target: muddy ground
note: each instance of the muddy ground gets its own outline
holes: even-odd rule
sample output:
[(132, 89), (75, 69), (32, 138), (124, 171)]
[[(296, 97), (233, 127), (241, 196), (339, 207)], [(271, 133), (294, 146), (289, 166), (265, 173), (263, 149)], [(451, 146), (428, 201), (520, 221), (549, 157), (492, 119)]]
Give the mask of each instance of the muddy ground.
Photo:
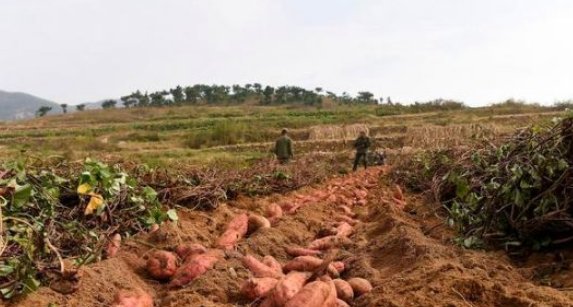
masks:
[[(240, 256), (247, 253), (260, 256), (271, 255), (283, 263), (292, 258), (286, 254), (284, 247), (292, 244), (304, 246), (314, 239), (324, 224), (341, 213), (334, 203), (350, 198), (355, 190), (368, 190), (365, 204), (355, 206), (354, 211), (360, 221), (351, 237), (353, 244), (342, 249), (337, 257), (348, 264), (347, 270), (342, 274), (343, 278), (362, 277), (371, 281), (374, 287), (373, 291), (354, 300), (352, 306), (573, 306), (573, 279), (565, 260), (568, 251), (558, 251), (531, 256), (529, 260), (518, 264), (508, 258), (503, 251), (491, 252), (467, 250), (453, 244), (454, 234), (444, 225), (435, 206), (414, 195), (406, 195), (407, 204), (403, 209), (387, 199), (395, 189), (385, 178), (386, 168), (374, 168), (333, 179), (318, 186), (310, 187), (288, 194), (256, 199), (246, 198), (222, 205), (212, 212), (179, 210), (180, 223), (164, 225), (155, 233), (143, 234), (124, 242), (118, 256), (81, 269), (83, 276), (79, 290), (71, 295), (63, 295), (45, 287), (9, 306), (110, 306), (116, 293), (121, 289), (141, 288), (153, 295), (156, 306), (256, 306), (257, 302), (247, 301), (240, 293), (240, 285), (250, 274), (240, 262)], [(212, 246), (232, 216), (246, 210), (263, 214), (266, 205), (273, 202), (308, 203), (294, 214), (285, 216), (273, 227), (256, 232), (240, 242), (236, 250), (227, 253), (224, 261), (218, 262), (215, 267), (186, 287), (174, 290), (148, 276), (144, 268), (146, 255), (158, 248), (172, 250), (182, 242), (194, 242)], [(560, 289), (542, 285), (549, 284)]]

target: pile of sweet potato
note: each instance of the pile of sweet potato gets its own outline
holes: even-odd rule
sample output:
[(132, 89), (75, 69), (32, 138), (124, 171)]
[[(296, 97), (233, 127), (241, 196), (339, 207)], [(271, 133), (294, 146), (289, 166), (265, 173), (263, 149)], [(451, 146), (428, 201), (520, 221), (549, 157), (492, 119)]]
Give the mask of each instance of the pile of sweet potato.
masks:
[[(372, 286), (369, 281), (361, 278), (352, 278), (345, 280), (340, 278), (346, 267), (345, 262), (319, 258), (332, 250), (343, 247), (352, 243), (349, 237), (354, 233), (354, 227), (358, 222), (352, 208), (357, 205), (362, 205), (366, 203), (367, 191), (363, 189), (346, 193), (315, 194), (305, 197), (296, 197), (295, 201), (291, 203), (270, 204), (267, 208), (267, 218), (275, 225), (281, 218), (283, 213), (294, 214), (300, 207), (310, 204), (314, 201), (321, 201), (325, 200), (336, 205), (339, 210), (339, 214), (335, 216), (335, 222), (325, 224), (315, 240), (310, 242), (306, 247), (298, 246), (287, 246), (284, 251), (294, 258), (282, 265), (274, 258), (268, 255), (261, 260), (251, 255), (247, 255), (242, 258), (242, 263), (251, 272), (252, 277), (244, 281), (241, 289), (242, 295), (251, 300), (262, 300), (261, 306), (266, 307), (298, 306), (321, 307), (328, 307), (347, 306), (354, 298), (372, 291)], [(341, 190), (344, 186), (334, 186), (332, 190)]]

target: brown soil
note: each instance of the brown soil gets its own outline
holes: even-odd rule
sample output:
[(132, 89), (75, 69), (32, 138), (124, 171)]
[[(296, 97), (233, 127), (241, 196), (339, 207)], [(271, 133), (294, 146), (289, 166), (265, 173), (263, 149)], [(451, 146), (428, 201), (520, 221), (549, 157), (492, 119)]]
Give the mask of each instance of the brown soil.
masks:
[[(10, 306), (49, 306), (50, 302), (58, 306), (109, 306), (118, 290), (140, 288), (153, 295), (156, 306), (245, 306), (257, 305), (242, 298), (239, 292), (240, 283), (248, 277), (249, 273), (238, 260), (242, 254), (273, 255), (282, 263), (291, 258), (284, 252), (284, 247), (292, 244), (304, 246), (315, 238), (324, 223), (330, 221), (337, 210), (333, 203), (333, 194), (339, 200), (350, 195), (357, 188), (368, 189), (368, 204), (354, 208), (360, 221), (352, 238), (354, 243), (340, 252), (338, 256), (349, 264), (342, 278), (362, 277), (370, 280), (375, 288), (372, 292), (354, 300), (353, 306), (573, 306), (573, 295), (565, 290), (573, 284), (568, 266), (556, 270), (554, 264), (545, 276), (549, 276), (562, 287), (561, 291), (540, 284), (535, 278), (540, 277), (538, 263), (555, 264), (555, 255), (540, 255), (517, 267), (501, 252), (486, 252), (465, 250), (452, 244), (453, 233), (444, 227), (432, 206), (414, 197), (407, 197), (407, 205), (403, 210), (384, 200), (392, 193), (394, 187), (385, 183), (384, 168), (374, 168), (343, 177), (335, 178), (319, 186), (311, 187), (286, 195), (277, 195), (260, 199), (247, 198), (223, 205), (211, 212), (180, 210), (180, 223), (164, 225), (155, 233), (143, 234), (125, 242), (116, 257), (82, 268), (83, 277), (78, 291), (69, 295), (62, 295), (46, 287), (15, 302)], [(181, 242), (195, 242), (210, 246), (221, 233), (231, 217), (238, 212), (247, 210), (263, 214), (266, 204), (273, 202), (300, 202), (306, 199), (311, 201), (294, 215), (284, 216), (276, 226), (256, 232), (240, 242), (235, 251), (227, 252), (225, 260), (186, 287), (176, 290), (168, 290), (166, 284), (155, 281), (147, 275), (144, 269), (146, 255), (156, 249), (172, 250)]]

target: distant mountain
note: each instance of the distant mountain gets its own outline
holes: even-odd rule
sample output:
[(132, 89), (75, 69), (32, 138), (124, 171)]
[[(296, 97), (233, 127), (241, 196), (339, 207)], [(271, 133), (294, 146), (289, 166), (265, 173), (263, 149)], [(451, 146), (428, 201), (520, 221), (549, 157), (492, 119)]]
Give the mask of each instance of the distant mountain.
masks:
[(16, 92), (8, 92), (0, 90), (0, 120), (12, 120), (30, 118), (35, 116), (35, 112), (42, 106), (52, 107), (51, 113), (61, 112), (61, 109), (59, 105), (51, 101), (33, 96), (29, 94)]

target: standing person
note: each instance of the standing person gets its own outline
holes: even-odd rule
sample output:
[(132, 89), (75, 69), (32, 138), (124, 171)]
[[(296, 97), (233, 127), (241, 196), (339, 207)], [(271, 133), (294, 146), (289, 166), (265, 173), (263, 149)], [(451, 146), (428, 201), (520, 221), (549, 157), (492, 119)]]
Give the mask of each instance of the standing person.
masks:
[(275, 143), (275, 147), (273, 151), (281, 164), (285, 164), (289, 162), (289, 160), (293, 158), (292, 141), (288, 136), (288, 132), (286, 128), (281, 131), (281, 136), (277, 139)]
[(361, 159), (362, 160), (364, 165), (365, 170), (367, 167), (367, 156), (368, 148), (370, 147), (371, 143), (370, 144), (370, 139), (366, 134), (364, 131), (361, 131), (358, 138), (355, 140), (354, 145), (356, 152), (353, 168), (353, 171), (356, 171), (359, 163)]

